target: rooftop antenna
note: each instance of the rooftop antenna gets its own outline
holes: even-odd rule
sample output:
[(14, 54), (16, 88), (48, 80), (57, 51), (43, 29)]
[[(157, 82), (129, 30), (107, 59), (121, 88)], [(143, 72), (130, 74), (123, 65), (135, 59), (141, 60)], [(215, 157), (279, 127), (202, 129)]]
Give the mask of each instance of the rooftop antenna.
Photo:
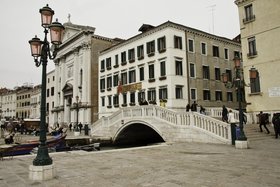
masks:
[(214, 34), (214, 13), (216, 5), (217, 4), (214, 4), (207, 7), (208, 9), (209, 7), (212, 14), (212, 34)]

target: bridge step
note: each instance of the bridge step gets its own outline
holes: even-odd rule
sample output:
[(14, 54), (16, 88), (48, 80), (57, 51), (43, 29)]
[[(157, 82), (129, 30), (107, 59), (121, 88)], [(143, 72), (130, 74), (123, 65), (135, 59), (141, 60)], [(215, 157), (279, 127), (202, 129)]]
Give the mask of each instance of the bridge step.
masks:
[(275, 137), (274, 129), (271, 125), (267, 125), (268, 130), (269, 128), (270, 134), (267, 134), (265, 129), (262, 126), (263, 132), (260, 132), (259, 125), (260, 124), (246, 124), (245, 126), (244, 124), (244, 129), (246, 136), (249, 141), (259, 141), (267, 139), (270, 139)]

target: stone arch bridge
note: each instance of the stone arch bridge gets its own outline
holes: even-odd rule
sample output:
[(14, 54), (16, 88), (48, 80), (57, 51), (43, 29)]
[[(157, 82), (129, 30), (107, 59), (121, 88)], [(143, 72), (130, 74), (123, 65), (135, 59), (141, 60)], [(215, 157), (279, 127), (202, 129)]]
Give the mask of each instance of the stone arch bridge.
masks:
[(93, 124), (91, 128), (91, 135), (93, 139), (103, 139), (112, 140), (113, 143), (132, 141), (152, 141), (150, 140), (169, 142), (199, 142), (210, 143), (231, 144), (231, 130), (230, 125), (212, 117), (195, 112), (178, 112), (154, 105), (146, 105), (144, 106), (139, 106), (122, 108), (108, 117), (103, 117)]

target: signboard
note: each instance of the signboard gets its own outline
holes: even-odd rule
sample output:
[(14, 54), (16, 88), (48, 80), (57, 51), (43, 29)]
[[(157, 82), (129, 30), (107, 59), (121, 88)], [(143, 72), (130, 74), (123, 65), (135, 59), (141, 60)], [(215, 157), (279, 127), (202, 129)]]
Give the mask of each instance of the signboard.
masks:
[(280, 97), (280, 87), (273, 87), (268, 89), (269, 95), (269, 97)]
[(118, 89), (118, 93), (131, 92), (138, 90), (141, 90), (142, 88), (142, 83), (140, 83), (142, 82), (128, 85), (119, 85), (120, 88)]

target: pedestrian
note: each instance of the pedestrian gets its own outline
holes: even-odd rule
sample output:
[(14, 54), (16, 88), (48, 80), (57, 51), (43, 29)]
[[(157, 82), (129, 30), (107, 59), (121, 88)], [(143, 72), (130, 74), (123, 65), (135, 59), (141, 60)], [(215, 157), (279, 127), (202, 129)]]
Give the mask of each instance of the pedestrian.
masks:
[(272, 122), (274, 127), (275, 135), (276, 140), (277, 139), (279, 134), (280, 137), (280, 113), (274, 113), (273, 115)]
[(200, 113), (204, 115), (206, 115), (206, 110), (201, 104), (200, 106)]
[(80, 134), (83, 126), (81, 123), (81, 121), (78, 126), (80, 131)]
[(186, 112), (189, 112), (191, 108), (190, 104), (187, 104), (186, 107)]
[(233, 110), (229, 110), (227, 120), (228, 118), (228, 123), (235, 123), (236, 121), (234, 115), (235, 114), (231, 111)]
[(191, 111), (195, 111), (196, 113), (197, 109), (197, 104), (195, 100), (191, 106)]
[(72, 123), (70, 123), (69, 126), (70, 131), (72, 131)]
[(259, 123), (260, 132), (263, 132), (262, 127), (263, 125), (266, 130), (268, 135), (270, 132), (266, 126), (268, 123), (268, 115), (263, 113), (263, 111), (260, 111), (259, 115), (258, 113), (259, 121), (260, 125)]
[(226, 105), (223, 105), (222, 110), (222, 121), (224, 122), (228, 122), (228, 111), (226, 107), (224, 106)]

